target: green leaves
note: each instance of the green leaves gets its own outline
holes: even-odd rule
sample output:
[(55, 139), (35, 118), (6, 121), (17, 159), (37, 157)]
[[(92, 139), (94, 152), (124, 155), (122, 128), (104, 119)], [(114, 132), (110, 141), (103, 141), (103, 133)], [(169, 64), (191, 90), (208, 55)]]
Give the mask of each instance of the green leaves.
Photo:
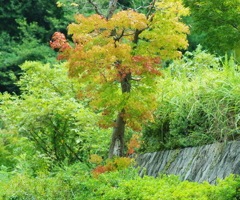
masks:
[(239, 73), (238, 66), (235, 64), (233, 58), (229, 59), (226, 57), (224, 62), (213, 55), (201, 50), (200, 45), (194, 53), (186, 52), (182, 59), (175, 61), (166, 69), (165, 78), (160, 80), (157, 85), (158, 97), (157, 103), (158, 107), (154, 113), (155, 121), (144, 128), (143, 137), (144, 142), (142, 150), (145, 148), (146, 153), (163, 149), (180, 148), (184, 147), (204, 145), (215, 141), (222, 142), (222, 141), (235, 140), (239, 137), (239, 129), (240, 123), (239, 119), (240, 103)]
[(206, 35), (201, 39), (204, 45), (210, 49), (208, 50), (224, 53), (229, 50), (233, 50), (237, 47), (240, 40), (239, 28), (240, 22), (239, 12), (240, 8), (240, 2), (237, 0), (224, 0), (220, 1), (214, 0), (184, 0), (185, 5), (190, 7), (192, 16), (194, 21), (193, 27), (193, 31), (200, 33), (202, 32)]

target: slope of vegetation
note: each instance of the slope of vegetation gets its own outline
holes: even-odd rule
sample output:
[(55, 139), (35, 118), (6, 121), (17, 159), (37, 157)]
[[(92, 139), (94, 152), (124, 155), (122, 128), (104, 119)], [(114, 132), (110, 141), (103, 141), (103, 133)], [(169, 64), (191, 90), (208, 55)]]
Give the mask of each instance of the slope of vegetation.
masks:
[[(92, 14), (94, 10), (90, 3), (77, 4), (72, 1), (64, 0), (58, 1), (26, 1), (24, 6), (20, 9), (18, 0), (11, 0), (0, 8), (1, 17), (5, 19), (0, 32), (0, 168), (0, 199), (7, 200), (31, 200), (74, 199), (78, 200), (99, 199), (107, 200), (122, 199), (148, 199), (185, 200), (189, 199), (204, 200), (240, 200), (240, 176), (232, 175), (224, 180), (218, 180), (217, 185), (210, 185), (206, 182), (199, 184), (181, 180), (176, 176), (172, 175), (168, 176), (160, 174), (158, 178), (146, 177), (140, 178), (133, 159), (126, 157), (107, 159), (112, 130), (99, 128), (98, 120), (105, 112), (104, 108), (97, 110), (90, 107), (91, 96), (79, 100), (77, 95), (79, 88), (86, 89), (86, 85), (76, 80), (68, 78), (68, 70), (64, 61), (56, 61), (56, 52), (50, 49), (48, 42), (53, 32), (58, 31), (66, 32), (66, 25), (72, 21), (74, 13), (80, 12), (88, 16)], [(157, 108), (153, 114), (154, 121), (144, 124), (141, 131), (126, 130), (126, 138), (124, 153), (127, 156), (135, 153), (140, 154), (146, 152), (203, 145), (216, 142), (223, 142), (240, 139), (240, 68), (231, 51), (220, 55), (211, 54), (205, 50), (207, 46), (198, 46), (197, 50), (192, 51), (198, 43), (198, 38), (204, 40), (204, 32), (200, 34), (188, 35), (191, 40), (190, 48), (191, 52), (186, 51), (180, 60), (165, 60), (161, 69), (162, 77), (154, 77), (152, 81), (156, 84)], [(126, 9), (131, 7), (144, 13), (152, 6), (146, 7), (151, 1), (140, 0), (132, 1), (121, 0), (118, 4), (117, 10)], [(107, 14), (108, 0), (95, 0), (102, 12)], [(194, 26), (194, 16), (184, 19)], [(38, 14), (31, 8), (34, 3), (38, 6)], [(227, 5), (231, 1), (224, 0)], [(199, 6), (192, 1), (194, 6)], [(238, 24), (238, 19), (233, 21)], [(93, 93), (95, 88), (90, 88)]]
[(158, 199), (167, 200), (185, 200), (189, 199), (204, 200), (235, 200), (239, 199), (240, 195), (239, 189), (240, 185), (240, 180), (232, 175), (224, 180), (219, 180), (217, 185), (210, 185), (206, 182), (200, 184), (186, 181), (182, 182), (174, 175), (167, 176), (163, 175), (157, 178), (149, 177), (146, 176), (142, 178), (139, 177), (136, 169), (130, 168), (123, 170), (102, 174), (97, 178), (92, 178), (91, 174), (87, 173), (85, 164), (76, 164), (71, 166), (58, 169), (50, 173), (44, 173), (42, 172), (34, 176), (27, 171), (19, 173), (20, 172), (14, 172), (10, 174), (3, 171), (0, 174), (1, 179), (0, 196), (4, 199), (32, 200), (33, 199), (43, 200), (48, 199), (60, 200), (65, 199), (87, 200), (91, 199), (114, 200), (121, 200), (128, 199), (135, 200), (139, 199), (146, 200), (160, 200)]
[(155, 122), (145, 128), (143, 136), (144, 143), (143, 148), (147, 151), (154, 151), (164, 149), (170, 149), (182, 147), (197, 146), (215, 142), (225, 142), (228, 140), (240, 140), (240, 100), (240, 86), (239, 81), (240, 77), (239, 68), (232, 57), (228, 59), (227, 56), (222, 58), (218, 58), (202, 50), (200, 45), (193, 53), (186, 52), (182, 59), (173, 62), (165, 72), (165, 78), (160, 80), (158, 84), (159, 89), (158, 108), (155, 113)]

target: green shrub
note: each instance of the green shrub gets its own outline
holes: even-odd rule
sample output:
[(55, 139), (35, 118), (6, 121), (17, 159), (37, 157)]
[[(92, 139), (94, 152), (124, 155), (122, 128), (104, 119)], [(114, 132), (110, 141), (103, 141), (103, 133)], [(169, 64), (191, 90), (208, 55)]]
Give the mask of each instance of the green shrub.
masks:
[[(88, 183), (88, 176), (84, 174), (86, 167), (84, 164), (79, 163), (78, 165), (74, 165), (70, 167), (66, 167), (65, 169), (59, 169), (58, 172), (49, 174), (43, 173), (39, 173), (35, 178), (31, 176), (27, 173), (19, 173), (11, 175), (11, 178), (6, 183), (2, 184), (4, 191), (2, 194), (3, 199), (18, 199), (25, 200), (36, 199), (40, 200), (53, 199), (59, 200), (66, 199), (66, 200), (73, 199), (87, 199), (86, 196), (91, 196), (92, 191), (87, 189)], [(92, 183), (95, 180), (90, 180)]]
[(107, 139), (111, 130), (103, 130), (99, 129), (97, 123), (98, 116), (99, 115), (84, 107), (84, 102), (81, 103), (77, 100), (75, 95), (79, 85), (75, 80), (68, 79), (67, 74), (67, 70), (63, 64), (50, 66), (50, 64), (44, 65), (38, 62), (27, 62), (21, 67), (25, 72), (18, 83), (23, 93), (19, 96), (10, 95), (7, 93), (0, 95), (1, 105), (1, 114), (5, 129), (10, 130), (16, 130), (19, 135), (25, 137), (34, 142), (35, 146), (39, 151), (59, 164), (69, 164), (73, 163), (77, 160), (83, 162), (92, 154), (97, 153), (104, 157), (108, 147)]
[(89, 167), (82, 163), (76, 163), (76, 164), (59, 168), (57, 167), (53, 169), (51, 173), (38, 173), (37, 176), (32, 176), (27, 173), (7, 173), (0, 170), (0, 196), (4, 199), (21, 199), (28, 200), (32, 199), (45, 200), (47, 199), (86, 200), (94, 199), (99, 200), (151, 200), (207, 200), (238, 200), (240, 196), (239, 190), (240, 186), (240, 180), (238, 176), (231, 175), (224, 180), (219, 180), (217, 185), (211, 185), (207, 182), (197, 183), (186, 181), (180, 181), (179, 177), (174, 175), (161, 175), (157, 178), (145, 176), (141, 179), (138, 175), (138, 170), (131, 167), (119, 170), (113, 172), (100, 174), (98, 178), (91, 178)]
[(140, 200), (187, 200), (213, 200), (217, 199), (224, 200), (237, 200), (239, 197), (239, 178), (236, 178), (232, 175), (224, 180), (220, 181), (219, 185), (211, 185), (206, 182), (200, 183), (202, 184), (187, 181), (181, 182), (177, 176), (171, 175), (167, 176), (163, 175), (155, 179), (156, 178), (151, 177), (146, 176), (142, 178), (138, 177), (130, 180), (124, 180), (119, 183), (118, 186), (105, 188), (101, 188), (105, 190), (102, 192), (103, 196), (98, 199), (109, 200), (118, 200), (123, 199)]

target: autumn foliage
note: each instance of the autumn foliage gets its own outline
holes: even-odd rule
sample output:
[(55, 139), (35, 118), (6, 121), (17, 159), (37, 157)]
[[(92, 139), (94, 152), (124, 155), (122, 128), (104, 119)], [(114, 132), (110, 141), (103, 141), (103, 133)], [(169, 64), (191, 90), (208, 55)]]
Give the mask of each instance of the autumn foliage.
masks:
[(130, 140), (127, 144), (128, 150), (126, 154), (129, 155), (133, 154), (137, 151), (136, 150), (140, 148), (143, 141), (141, 141), (139, 140), (140, 134), (139, 135), (137, 134), (133, 134), (131, 139)]
[(156, 90), (157, 77), (162, 77), (161, 64), (162, 60), (167, 59), (174, 59), (182, 57), (179, 49), (183, 49), (188, 46), (186, 35), (188, 32), (188, 27), (179, 21), (182, 15), (188, 15), (188, 9), (182, 6), (182, 0), (169, 0), (160, 2), (156, 1), (147, 14), (139, 13), (131, 9), (117, 12), (109, 18), (96, 14), (87, 17), (82, 14), (75, 14), (76, 23), (73, 23), (68, 26), (68, 34), (72, 35), (74, 45), (71, 47), (62, 33), (55, 33), (50, 47), (59, 49), (60, 53), (58, 59), (63, 59), (67, 60), (66, 67), (68, 67), (68, 76), (79, 80), (82, 84), (77, 96), (80, 100), (85, 101), (93, 108), (103, 113), (99, 119), (99, 126), (103, 128), (114, 127), (114, 132), (111, 144), (109, 157), (112, 158), (114, 149), (120, 149), (116, 146), (120, 140), (121, 146), (118, 156), (123, 156), (124, 140), (124, 134), (125, 126), (129, 127), (135, 131), (141, 131), (141, 124), (145, 124), (154, 119), (152, 114), (156, 107)]
[(113, 172), (119, 170), (123, 170), (125, 169), (132, 164), (134, 164), (134, 159), (129, 158), (125, 157), (116, 157), (113, 159), (109, 159), (107, 160), (105, 165), (99, 165), (94, 169), (93, 169), (92, 173), (92, 177), (94, 178), (98, 178), (99, 175), (106, 172)]
[[(160, 2), (156, 4), (156, 9), (154, 14), (147, 16), (132, 10), (121, 11), (113, 15), (109, 20), (101, 16), (96, 14), (86, 17), (82, 14), (75, 14), (76, 23), (73, 23), (68, 26), (68, 33), (72, 35), (74, 46), (71, 48), (64, 35), (60, 33), (54, 33), (50, 47), (57, 48), (62, 52), (57, 59), (67, 59), (67, 66), (69, 69), (69, 77), (78, 79), (82, 82), (86, 84), (84, 89), (80, 89), (78, 95), (78, 99), (88, 99), (92, 107), (100, 109), (104, 109), (99, 125), (104, 128), (114, 126), (113, 120), (115, 114), (123, 109), (125, 110), (123, 116), (128, 126), (136, 130), (142, 129), (140, 123), (153, 120), (151, 112), (156, 108), (154, 90), (155, 84), (154, 77), (162, 75), (161, 70), (161, 59), (170, 58), (177, 58), (182, 55), (178, 49), (187, 47), (186, 34), (189, 30), (185, 25), (178, 21), (181, 15), (187, 15), (187, 10), (177, 1), (168, 1), (168, 3)], [(118, 83), (127, 77), (131, 83), (131, 93), (122, 93)], [(159, 11), (164, 9), (164, 12)]]

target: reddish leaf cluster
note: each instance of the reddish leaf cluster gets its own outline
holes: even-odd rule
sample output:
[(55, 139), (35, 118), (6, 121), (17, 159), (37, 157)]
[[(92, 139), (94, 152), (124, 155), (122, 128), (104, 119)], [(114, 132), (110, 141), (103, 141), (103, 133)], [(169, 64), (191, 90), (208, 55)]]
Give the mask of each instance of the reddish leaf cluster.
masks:
[(133, 154), (134, 152), (135, 154), (136, 149), (139, 149), (141, 145), (142, 141), (139, 140), (139, 135), (136, 134), (135, 133), (127, 144), (128, 150), (126, 154), (129, 155)]
[(98, 178), (99, 175), (106, 172), (111, 172), (119, 170), (122, 170), (126, 168), (132, 163), (133, 163), (133, 159), (125, 157), (117, 157), (111, 160), (107, 160), (107, 162), (103, 167), (102, 165), (98, 166), (93, 170), (92, 175), (94, 178)]
[(99, 166), (98, 166), (93, 170), (92, 174), (93, 178), (98, 178), (99, 175), (107, 171), (106, 167), (101, 165)]
[(161, 63), (161, 61), (160, 57), (153, 57), (138, 55), (136, 55), (132, 57), (132, 59), (135, 65), (142, 65), (143, 67), (142, 71), (139, 70), (135, 72), (137, 73), (135, 74), (139, 75), (144, 72), (149, 72), (150, 74), (161, 75), (161, 74), (158, 70), (156, 66), (157, 65)]
[(68, 53), (67, 55), (66, 50), (72, 49), (72, 48), (67, 41), (67, 40), (64, 34), (60, 32), (55, 32), (52, 37), (52, 40), (50, 41), (50, 45), (52, 49), (58, 49), (59, 52), (65, 52), (65, 54), (59, 54), (58, 58), (56, 59), (60, 60), (67, 59), (68, 57)]

